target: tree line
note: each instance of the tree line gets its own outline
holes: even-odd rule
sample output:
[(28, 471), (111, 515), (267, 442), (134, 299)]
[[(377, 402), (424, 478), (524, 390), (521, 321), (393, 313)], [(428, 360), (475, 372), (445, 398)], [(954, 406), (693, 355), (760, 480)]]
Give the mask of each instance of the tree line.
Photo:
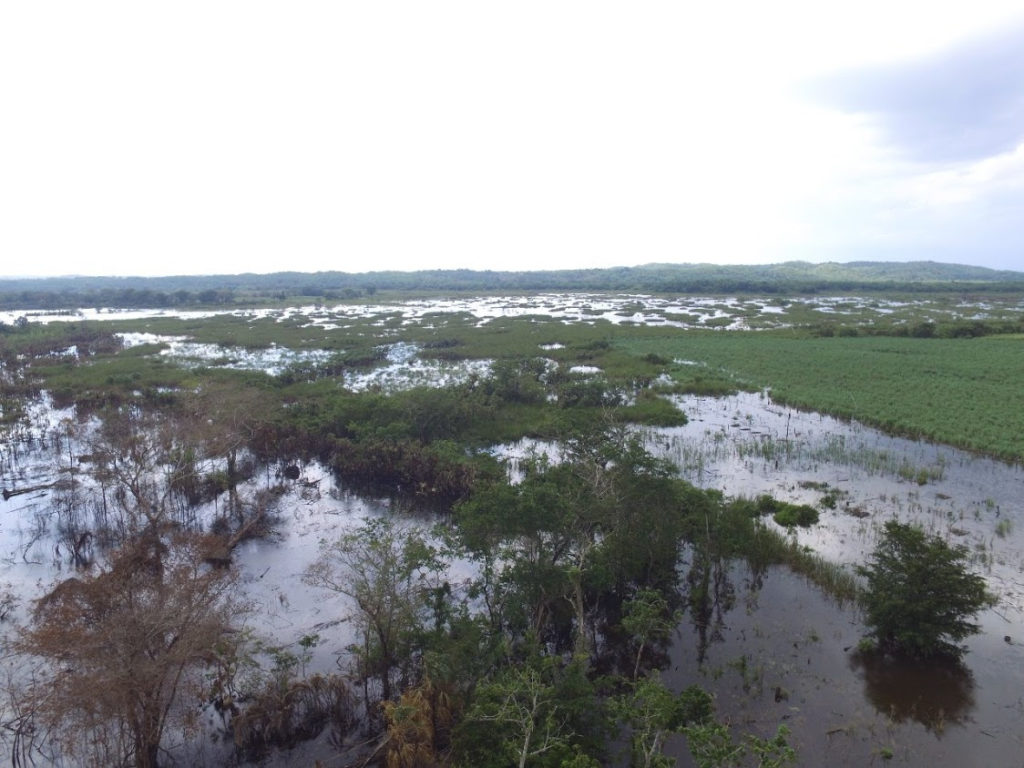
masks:
[(287, 271), (263, 274), (151, 277), (80, 277), (0, 279), (0, 309), (47, 309), (88, 307), (173, 307), (281, 300), (304, 296), (332, 301), (372, 297), (379, 291), (408, 292), (545, 292), (549, 291), (638, 292), (700, 294), (815, 295), (835, 293), (907, 292), (937, 294), (990, 293), (1017, 294), (1024, 292), (1024, 273), (930, 262), (822, 264), (791, 262), (776, 265), (732, 266), (701, 264), (654, 264), (635, 267), (538, 271), (456, 270), (387, 271), (352, 273), (337, 271), (307, 273)]

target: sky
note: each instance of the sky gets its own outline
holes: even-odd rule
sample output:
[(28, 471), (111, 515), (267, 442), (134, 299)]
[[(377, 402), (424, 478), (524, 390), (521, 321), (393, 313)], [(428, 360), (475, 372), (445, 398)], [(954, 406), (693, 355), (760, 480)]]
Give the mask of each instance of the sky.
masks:
[(928, 260), (1024, 270), (1024, 5), (1020, 1), (798, 0), (717, 3), (573, 1), (333, 0), (329, 2), (34, 0), (0, 3), (0, 276), (204, 274), (292, 270), (541, 269), (624, 266), (656, 262), (769, 263), (785, 261)]

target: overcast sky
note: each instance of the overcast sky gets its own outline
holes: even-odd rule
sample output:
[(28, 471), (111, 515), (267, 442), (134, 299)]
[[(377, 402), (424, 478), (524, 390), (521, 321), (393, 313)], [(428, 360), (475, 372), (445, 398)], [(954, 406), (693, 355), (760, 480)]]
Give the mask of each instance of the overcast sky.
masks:
[(796, 259), (823, 261), (926, 259), (1024, 270), (1024, 9), (1020, 1), (864, 0), (839, 4), (821, 0), (732, 3), (388, 0), (318, 2), (30, 0), (0, 3), (0, 275), (233, 273), (245, 271), (464, 268), (515, 270), (614, 266), (658, 262), (764, 263)]

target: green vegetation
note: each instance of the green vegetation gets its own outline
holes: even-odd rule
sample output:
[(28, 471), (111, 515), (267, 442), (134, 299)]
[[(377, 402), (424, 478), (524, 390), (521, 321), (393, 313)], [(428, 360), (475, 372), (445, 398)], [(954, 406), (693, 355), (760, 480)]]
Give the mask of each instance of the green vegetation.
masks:
[(859, 338), (816, 338), (782, 333), (669, 333), (647, 330), (647, 338), (617, 339), (618, 347), (635, 355), (658, 354), (700, 361), (721, 376), (733, 377), (747, 388), (770, 388), (774, 401), (875, 425), (891, 433), (927, 438), (1013, 461), (1024, 459), (1024, 409), (1006, 407), (1017, 397), (1017, 381), (1024, 366), (1024, 346), (1018, 338), (1001, 336), (978, 339)]
[[(979, 577), (965, 572), (967, 551), (893, 522), (868, 565), (853, 573), (800, 545), (796, 529), (818, 523), (818, 509), (771, 498), (733, 498), (683, 482), (676, 467), (651, 455), (633, 425), (683, 425), (673, 394), (713, 395), (767, 387), (781, 400), (1014, 459), (1024, 456), (1024, 415), (1009, 408), (1024, 358), (1019, 338), (954, 339), (931, 311), (951, 295), (874, 329), (857, 325), (872, 308), (850, 306), (858, 320), (823, 326), (824, 307), (778, 299), (802, 329), (745, 333), (558, 321), (529, 315), (481, 322), (465, 313), (431, 313), (411, 321), (390, 310), (327, 328), (310, 325), (313, 310), (262, 317), (226, 315), (197, 320), (159, 318), (117, 323), (19, 324), (0, 328), (0, 372), (5, 430), (22, 424), (33, 396), (46, 389), (86, 427), (64, 422), (65, 434), (89, 435), (75, 468), (100, 490), (61, 495), (60, 544), (76, 567), (122, 561), (142, 539), (151, 543), (157, 566), (170, 530), (188, 537), (196, 571), (216, 583), (231, 574), (234, 546), (271, 529), (274, 500), (300, 479), (300, 462), (316, 458), (354, 491), (389, 497), (392, 510), (414, 510), (419, 517), (384, 516), (322, 542), (320, 558), (303, 572), (307, 585), (349, 597), (355, 607), (347, 618), (356, 633), (349, 678), (306, 676), (306, 664), (334, 618), (286, 648), (263, 648), (274, 668), (241, 692), (242, 643), (200, 647), (187, 668), (215, 678), (206, 699), (231, 712), (238, 755), (253, 759), (317, 734), (330, 722), (344, 732), (362, 711), (366, 730), (381, 735), (380, 754), (388, 766), (593, 767), (626, 758), (609, 754), (609, 743), (625, 744), (633, 765), (671, 765), (662, 750), (670, 733), (683, 736), (697, 766), (786, 765), (796, 761), (784, 728), (767, 739), (733, 732), (714, 718), (710, 695), (696, 687), (673, 693), (659, 679), (680, 621), (692, 621), (699, 664), (722, 629), (741, 579), (754, 593), (769, 568), (786, 565), (843, 605), (862, 593), (856, 573), (869, 583), (861, 598), (876, 647), (924, 655), (961, 652), (958, 642), (976, 629), (969, 619), (990, 600)], [(923, 485), (941, 479), (944, 465), (924, 466), (832, 441), (816, 456), (785, 440), (708, 431), (706, 441), (744, 461), (843, 460)], [(444, 385), (351, 384), (360, 375), (397, 357), (408, 367), (487, 360)], [(695, 306), (692, 317), (708, 326), (768, 322), (763, 300)], [(149, 331), (212, 345), (209, 355), (181, 361), (165, 355), (166, 341), (124, 349), (114, 331)], [(313, 352), (292, 359), (279, 374), (229, 368), (247, 350), (277, 347)], [(112, 745), (111, 761), (156, 761), (162, 720), (135, 745)], [(65, 632), (50, 620), (22, 637), (45, 657), (62, 659)], [(503, 463), (494, 447), (526, 437), (554, 441), (551, 453)], [(743, 655), (737, 665), (747, 691), (761, 692), (763, 669)], [(803, 481), (827, 509), (838, 508), (844, 492), (820, 482)], [(195, 509), (213, 503), (217, 517), (199, 530)], [(120, 703), (94, 716), (104, 723), (125, 717)], [(81, 589), (111, 581), (100, 566), (97, 579), (70, 579)], [(454, 584), (445, 567), (452, 561), (469, 566)], [(217, 642), (236, 622), (218, 613)], [(996, 538), (1013, 533), (1008, 518), (993, 523)], [(81, 593), (53, 591), (53, 607)], [(103, 670), (117, 684), (123, 669)], [(249, 497), (244, 480), (261, 486)]]
[(866, 566), (857, 570), (868, 581), (861, 600), (865, 613), (865, 621), (877, 646), (884, 651), (897, 651), (920, 657), (939, 655), (960, 656), (966, 650), (958, 643), (980, 629), (971, 620), (981, 609), (994, 603), (994, 597), (987, 592), (983, 578), (966, 570), (969, 554), (967, 547), (949, 545), (940, 538), (928, 535), (919, 528), (889, 520), (885, 525), (884, 535)]
[(772, 295), (863, 293), (881, 290), (938, 293), (1017, 291), (1024, 289), (1024, 273), (931, 262), (864, 262), (812, 264), (805, 262), (789, 262), (771, 265), (654, 264), (606, 269), (511, 272), (459, 270), (438, 270), (411, 272), (319, 273), (282, 272), (261, 274), (153, 277), (72, 277), (0, 280), (0, 308), (54, 308), (88, 306), (143, 307), (211, 306), (259, 301), (333, 301), (376, 297), (382, 292), (545, 292), (552, 291), (597, 292), (682, 292), (699, 294), (748, 293)]
[(819, 514), (814, 508), (807, 505), (797, 505), (785, 503), (780, 503), (773, 515), (773, 520), (781, 526), (789, 528), (797, 526), (802, 527), (808, 527), (817, 523), (819, 519)]

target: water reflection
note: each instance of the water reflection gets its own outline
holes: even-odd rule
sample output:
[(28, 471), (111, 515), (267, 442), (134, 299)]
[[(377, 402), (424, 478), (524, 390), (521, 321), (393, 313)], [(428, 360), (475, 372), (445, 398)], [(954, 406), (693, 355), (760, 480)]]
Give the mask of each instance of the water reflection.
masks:
[(941, 735), (945, 727), (951, 724), (961, 725), (971, 720), (970, 716), (975, 706), (973, 674), (962, 663), (949, 659), (918, 660), (878, 653), (855, 653), (850, 656), (850, 667), (862, 676), (865, 687), (865, 696), (878, 711), (898, 723), (909, 721), (918, 722), (937, 735)]
[(696, 651), (698, 664), (703, 666), (710, 643), (722, 642), (724, 638), (725, 616), (735, 605), (736, 591), (729, 573), (732, 564), (721, 557), (712, 557), (696, 549), (694, 558), (686, 577), (688, 589), (688, 603), (697, 641)]

